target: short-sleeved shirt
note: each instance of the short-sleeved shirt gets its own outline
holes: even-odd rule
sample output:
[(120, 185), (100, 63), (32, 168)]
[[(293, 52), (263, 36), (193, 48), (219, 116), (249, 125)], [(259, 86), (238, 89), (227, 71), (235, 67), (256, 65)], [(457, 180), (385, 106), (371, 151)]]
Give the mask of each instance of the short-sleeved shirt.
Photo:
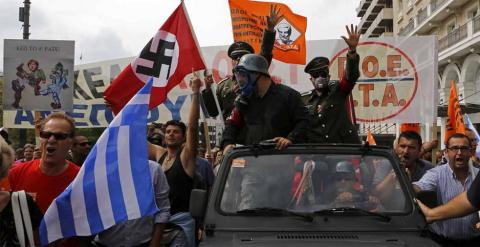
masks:
[(36, 159), (16, 166), (11, 169), (8, 176), (10, 185), (12, 191), (16, 191), (25, 190), (28, 194), (32, 196), (42, 213), (45, 213), (51, 203), (73, 180), (76, 176), (80, 168), (67, 160), (68, 167), (60, 175), (50, 176), (43, 173), (40, 168), (40, 159)]
[[(434, 168), (427, 171), (423, 177), (418, 181), (413, 183), (423, 191), (437, 191), (437, 199), (439, 204), (444, 204), (471, 187), (474, 178), (473, 176), (478, 173), (478, 169), (472, 166), (469, 170), (468, 176), (465, 181), (465, 186), (457, 178), (448, 163)], [(437, 234), (450, 239), (465, 240), (474, 238), (480, 236), (480, 232), (475, 228), (475, 224), (480, 220), (476, 212), (463, 217), (440, 221), (432, 223), (430, 226), (430, 230)]]

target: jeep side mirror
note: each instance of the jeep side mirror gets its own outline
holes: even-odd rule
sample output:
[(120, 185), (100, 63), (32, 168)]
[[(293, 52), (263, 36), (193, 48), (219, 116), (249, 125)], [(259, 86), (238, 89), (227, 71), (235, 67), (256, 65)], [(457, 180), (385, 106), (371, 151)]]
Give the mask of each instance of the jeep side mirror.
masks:
[(190, 197), (189, 210), (193, 218), (202, 218), (204, 217), (208, 199), (207, 192), (206, 190), (196, 189), (192, 189)]

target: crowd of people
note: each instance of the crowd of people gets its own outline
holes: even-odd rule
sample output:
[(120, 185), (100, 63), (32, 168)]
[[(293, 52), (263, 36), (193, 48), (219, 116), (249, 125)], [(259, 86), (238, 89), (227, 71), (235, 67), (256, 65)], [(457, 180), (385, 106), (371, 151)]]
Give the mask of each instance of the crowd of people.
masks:
[[(201, 81), (197, 76), (192, 81), (191, 108), (188, 120), (189, 125), (177, 120), (171, 120), (163, 124), (151, 124), (147, 135), (149, 163), (157, 206), (161, 210), (154, 216), (124, 222), (94, 236), (64, 239), (52, 244), (62, 246), (195, 246), (204, 237), (202, 219), (193, 219), (189, 212), (190, 196), (192, 189), (199, 188), (207, 190), (211, 189), (223, 156), (237, 144), (248, 145), (268, 140), (275, 143), (277, 149), (284, 149), (294, 143), (341, 143), (360, 144), (360, 139), (352, 121), (348, 98), (359, 77), (359, 56), (356, 51), (360, 36), (356, 26), (346, 26), (347, 35), (344, 39), (348, 49), (344, 76), (337, 81), (330, 80), (329, 59), (325, 57), (315, 57), (304, 67), (314, 88), (311, 92), (302, 95), (290, 87), (273, 82), (268, 71), (271, 62), (273, 45), (275, 41), (275, 26), (280, 18), (276, 7), (272, 7), (268, 17), (260, 54), (254, 54), (254, 49), (246, 42), (234, 42), (227, 51), (234, 67), (233, 74), (219, 83), (216, 91), (211, 86), (213, 79), (205, 72), (205, 90), (200, 90)], [(0, 140), (1, 157), (0, 172), (0, 246), (19, 246), (22, 241), (17, 237), (12, 208), (12, 191), (26, 191), (29, 212), (37, 241), (40, 220), (52, 202), (75, 178), (86, 158), (92, 144), (85, 136), (77, 135), (74, 120), (65, 114), (57, 112), (46, 117), (38, 125), (40, 142), (38, 146), (28, 144), (14, 151), (5, 140)], [(438, 221), (429, 226), (430, 236), (444, 246), (471, 245), (480, 246), (480, 226), (478, 214), (475, 210), (479, 205), (478, 195), (465, 192), (476, 185), (479, 163), (474, 151), (478, 142), (472, 130), (467, 130), (466, 135), (458, 133), (448, 139), (445, 149), (434, 155), (438, 142), (424, 142), (416, 132), (402, 132), (394, 144), (393, 151), (416, 192), (435, 191), (439, 204), (445, 204), (454, 198), (465, 207), (463, 211), (456, 211), (449, 215), (443, 213), (446, 209), (430, 209), (419, 202), (429, 222), (467, 214), (461, 218)], [(198, 134), (199, 108), (200, 96), (204, 101), (210, 116), (218, 116), (226, 122), (223, 138), (219, 146), (212, 149), (199, 146)], [(400, 189), (394, 182), (396, 174), (392, 167), (377, 164), (371, 180), (372, 195), (388, 207), (388, 203), (396, 203), (392, 191)], [(350, 164), (340, 164), (337, 169), (351, 173)], [(430, 162), (436, 155), (437, 159), (434, 165)]]

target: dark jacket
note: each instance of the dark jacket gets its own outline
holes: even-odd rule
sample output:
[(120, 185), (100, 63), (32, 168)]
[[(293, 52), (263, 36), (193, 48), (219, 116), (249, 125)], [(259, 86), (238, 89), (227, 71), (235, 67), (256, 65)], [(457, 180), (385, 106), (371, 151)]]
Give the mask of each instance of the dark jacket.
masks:
[(272, 82), (267, 92), (261, 99), (256, 92), (248, 99), (248, 105), (237, 104), (233, 110), (231, 115), (226, 121), (226, 128), (223, 134), (222, 147), (235, 143), (240, 132), (245, 130), (246, 136), (242, 143), (247, 145), (256, 143), (276, 137), (286, 137), (294, 143), (304, 142), (304, 139), (308, 122), (308, 113), (302, 101), (299, 93), (290, 87)]
[[(234, 102), (238, 94), (233, 91), (233, 88), (236, 82), (233, 78), (229, 76), (223, 80), (218, 83), (216, 93), (217, 98), (220, 108), (222, 111), (223, 119), (225, 120), (229, 117), (232, 110), (234, 106)], [(272, 52), (274, 44), (275, 38), (275, 31), (271, 32), (267, 30), (264, 30), (262, 42), (261, 47), (260, 55), (267, 59), (268, 63), (270, 64), (273, 57)], [(202, 92), (202, 97), (210, 117), (214, 117), (218, 116), (218, 112), (212, 90), (210, 89), (204, 89)]]
[(331, 81), (327, 92), (319, 96), (315, 90), (302, 97), (307, 107), (310, 119), (309, 130), (307, 136), (308, 142), (313, 143), (361, 143), (356, 129), (349, 116), (348, 98), (360, 74), (358, 67), (359, 63), (359, 57), (357, 53), (347, 55), (347, 60), (345, 76), (339, 81)]

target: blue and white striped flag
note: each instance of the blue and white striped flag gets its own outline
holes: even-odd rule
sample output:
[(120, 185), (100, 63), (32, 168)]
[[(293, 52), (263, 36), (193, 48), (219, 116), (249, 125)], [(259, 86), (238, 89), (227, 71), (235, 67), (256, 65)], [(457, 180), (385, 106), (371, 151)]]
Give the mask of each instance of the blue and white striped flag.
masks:
[[(477, 140), (479, 140), (480, 142), (480, 137), (476, 129), (473, 125), (473, 124), (470, 119), (468, 115), (466, 114), (464, 114), (464, 118), (465, 126), (470, 129), (471, 129), (476, 136)], [(476, 150), (475, 151), (477, 157), (480, 157), (480, 145), (478, 145)]]
[(74, 236), (89, 236), (105, 230), (114, 225), (124, 221), (155, 214), (158, 210), (155, 201), (154, 193), (148, 163), (146, 133), (148, 107), (152, 85), (152, 78), (137, 93), (113, 120), (92, 149), (75, 179), (52, 203), (45, 214), (40, 226), (40, 244), (45, 245), (59, 239)]

